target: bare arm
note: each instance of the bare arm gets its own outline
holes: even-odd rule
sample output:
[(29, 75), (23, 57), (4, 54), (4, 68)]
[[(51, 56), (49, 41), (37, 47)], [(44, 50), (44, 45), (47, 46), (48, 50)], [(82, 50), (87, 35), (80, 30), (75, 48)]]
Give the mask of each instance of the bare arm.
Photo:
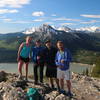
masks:
[(20, 53), (24, 45), (24, 43), (22, 43), (19, 48), (18, 51), (18, 55), (17, 53), (18, 57), (17, 55), (17, 61), (19, 61)]

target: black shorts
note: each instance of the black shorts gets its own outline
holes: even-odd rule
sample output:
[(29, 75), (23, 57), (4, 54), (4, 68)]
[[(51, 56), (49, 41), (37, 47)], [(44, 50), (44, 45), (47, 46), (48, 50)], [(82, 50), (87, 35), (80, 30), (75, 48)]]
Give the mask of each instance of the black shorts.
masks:
[(46, 76), (50, 78), (57, 78), (57, 67), (55, 66), (56, 67), (51, 66), (47, 66), (46, 72)]
[(29, 56), (28, 58), (24, 58), (20, 56), (20, 58), (19, 59), (26, 63), (29, 62), (30, 58), (29, 60)]

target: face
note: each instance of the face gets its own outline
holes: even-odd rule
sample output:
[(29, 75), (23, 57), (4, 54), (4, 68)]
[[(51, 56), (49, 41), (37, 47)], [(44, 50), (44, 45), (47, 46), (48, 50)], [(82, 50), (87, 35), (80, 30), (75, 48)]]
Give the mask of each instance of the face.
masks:
[(36, 46), (40, 46), (41, 44), (41, 42), (36, 42), (36, 44), (35, 42)]
[(31, 37), (27, 37), (26, 39), (26, 43), (31, 43), (32, 39)]
[(63, 43), (57, 43), (57, 46), (59, 50), (62, 50), (64, 47)]
[(48, 42), (45, 44), (47, 48), (50, 48), (51, 46), (51, 42)]

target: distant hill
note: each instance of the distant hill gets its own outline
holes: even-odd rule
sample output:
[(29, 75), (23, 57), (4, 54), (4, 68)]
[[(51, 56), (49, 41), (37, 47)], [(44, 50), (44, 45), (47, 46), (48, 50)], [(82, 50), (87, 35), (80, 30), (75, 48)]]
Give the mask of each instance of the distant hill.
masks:
[[(69, 48), (73, 54), (74, 61), (85, 63), (87, 63), (87, 59), (90, 64), (93, 57), (96, 58), (98, 54), (99, 56), (100, 46), (100, 33), (95, 33), (91, 32), (87, 33), (82, 31), (71, 30), (70, 28), (65, 27), (65, 30), (64, 27), (59, 29), (55, 29), (49, 25), (45, 24), (42, 25), (42, 26), (23, 31), (23, 32), (12, 33), (4, 34), (0, 34), (0, 62), (12, 62), (16, 61), (17, 51), (20, 44), (21, 43), (24, 41), (25, 41), (25, 37), (28, 35), (29, 37), (29, 35), (33, 37), (33, 42), (38, 39), (41, 39), (42, 43), (43, 42), (48, 39), (51, 39), (54, 45), (58, 40), (62, 40), (67, 48)], [(86, 59), (84, 58), (88, 56), (88, 58)]]
[(100, 39), (100, 32), (98, 33), (90, 33), (90, 35), (91, 35), (99, 39)]

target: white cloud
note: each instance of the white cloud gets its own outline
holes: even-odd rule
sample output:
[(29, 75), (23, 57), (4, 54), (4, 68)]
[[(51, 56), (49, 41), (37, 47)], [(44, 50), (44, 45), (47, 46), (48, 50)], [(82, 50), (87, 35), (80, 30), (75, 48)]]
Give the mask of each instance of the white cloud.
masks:
[(12, 21), (12, 19), (6, 18), (2, 20), (6, 21), (4, 22), (8, 22)]
[(73, 23), (61, 23), (60, 25), (64, 26), (65, 25), (76, 25)]
[(42, 19), (36, 19), (32, 21), (36, 22), (41, 22), (45, 20)]
[(100, 22), (100, 21), (94, 20), (90, 20), (92, 21), (81, 22), (79, 23), (85, 24), (89, 24), (96, 23)]
[(18, 8), (22, 7), (22, 6), (30, 3), (32, 1), (30, 0), (0, 0), (0, 7), (9, 7)]
[(56, 18), (51, 20), (58, 21), (65, 21), (67, 19), (65, 18)]
[(54, 21), (82, 21), (79, 19), (73, 19), (63, 17), (59, 18), (51, 19)]
[(53, 16), (54, 16), (54, 17), (58, 15), (54, 14), (50, 15)]
[(12, 23), (17, 24), (21, 24), (32, 23), (32, 21), (11, 21), (13, 22), (9, 22)]
[(79, 16), (90, 18), (100, 18), (100, 15), (90, 15), (86, 14), (82, 14)]
[(13, 10), (5, 9), (0, 9), (0, 14), (11, 13), (18, 13), (18, 10), (14, 9)]
[(44, 16), (44, 12), (40, 11), (36, 12), (34, 12), (33, 11), (32, 16)]
[(5, 16), (0, 16), (0, 19), (5, 18), (7, 17)]
[(55, 24), (52, 22), (45, 22), (45, 24)]

